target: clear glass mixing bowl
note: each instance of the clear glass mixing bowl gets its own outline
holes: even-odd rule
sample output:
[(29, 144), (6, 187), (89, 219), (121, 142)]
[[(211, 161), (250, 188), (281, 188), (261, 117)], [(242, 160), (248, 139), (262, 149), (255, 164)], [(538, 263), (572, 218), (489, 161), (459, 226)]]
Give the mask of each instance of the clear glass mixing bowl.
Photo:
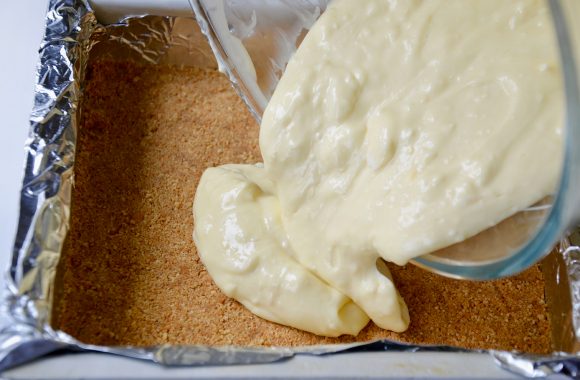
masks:
[[(580, 149), (575, 146), (580, 146), (580, 0), (548, 0), (558, 40), (565, 85), (566, 101), (565, 155), (559, 188), (554, 195), (470, 239), (458, 244), (416, 259), (414, 263), (427, 269), (451, 277), (485, 280), (507, 276), (520, 272), (543, 258), (580, 218)], [(308, 30), (324, 10), (329, 2), (325, 0), (301, 0), (266, 2), (259, 0), (189, 0), (200, 26), (207, 37), (220, 65), (220, 69), (228, 75), (234, 86), (255, 117), (259, 121), (269, 99), (289, 59)], [(467, 252), (470, 259), (464, 259)]]

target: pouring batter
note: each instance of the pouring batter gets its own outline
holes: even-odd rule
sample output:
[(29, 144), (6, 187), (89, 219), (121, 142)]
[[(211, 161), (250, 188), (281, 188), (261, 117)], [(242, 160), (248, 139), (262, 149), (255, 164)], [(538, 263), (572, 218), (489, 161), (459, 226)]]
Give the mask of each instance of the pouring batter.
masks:
[(408, 312), (386, 270), (377, 269), (377, 258), (403, 265), (411, 259), (464, 240), (488, 228), (554, 192), (557, 183), (562, 156), (563, 94), (554, 36), (548, 10), (543, 1), (464, 0), (340, 1), (333, 2), (312, 28), (289, 63), (264, 114), (259, 137), (264, 166), (230, 166), (208, 169), (201, 179), (194, 204), (195, 228), (194, 236), (200, 256), (218, 287), (261, 317), (321, 335), (357, 334), (370, 319), (385, 329), (404, 332), (409, 322)]

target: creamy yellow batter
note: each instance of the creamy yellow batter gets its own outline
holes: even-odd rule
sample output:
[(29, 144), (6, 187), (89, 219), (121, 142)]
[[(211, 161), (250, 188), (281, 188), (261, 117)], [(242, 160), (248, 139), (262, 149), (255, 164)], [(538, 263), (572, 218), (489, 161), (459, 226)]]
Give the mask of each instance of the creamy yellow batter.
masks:
[(259, 137), (264, 167), (239, 165), (207, 170), (199, 185), (194, 206), (196, 243), (203, 262), (219, 287), (261, 317), (322, 335), (356, 334), (366, 323), (366, 315), (382, 328), (403, 332), (409, 324), (408, 312), (391, 279), (376, 268), (378, 257), (402, 265), (411, 259), (464, 240), (492, 226), (552, 193), (557, 185), (562, 156), (563, 94), (554, 34), (544, 0), (369, 0), (361, 1), (341, 0), (333, 2), (312, 28), (289, 63), (264, 114)]
[(347, 297), (304, 268), (297, 260), (282, 225), (278, 200), (273, 194), (273, 185), (262, 168), (249, 165), (226, 165), (221, 167), (207, 169), (204, 173), (197, 191), (195, 207), (196, 223), (195, 239), (199, 253), (211, 276), (225, 294), (238, 300), (251, 311), (263, 318), (321, 335), (334, 336), (345, 334), (356, 335), (369, 321), (367, 315)]

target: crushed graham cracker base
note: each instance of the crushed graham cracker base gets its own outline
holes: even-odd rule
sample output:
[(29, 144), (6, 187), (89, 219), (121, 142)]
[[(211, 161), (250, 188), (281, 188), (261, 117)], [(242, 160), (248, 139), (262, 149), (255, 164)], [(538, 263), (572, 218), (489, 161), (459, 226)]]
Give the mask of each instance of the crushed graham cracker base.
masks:
[(550, 352), (550, 328), (544, 297), (544, 280), (538, 265), (511, 279), (486, 282), (470, 282), (443, 278), (410, 265), (404, 267), (390, 266), (396, 284), (409, 307), (412, 323), (406, 332), (398, 334), (383, 330), (371, 323), (356, 337), (325, 338), (267, 321), (255, 316), (238, 303), (222, 294), (212, 281), (199, 259), (192, 238), (193, 223), (192, 204), (198, 180), (205, 168), (227, 163), (254, 163), (261, 160), (258, 144), (258, 126), (224, 76), (217, 71), (136, 64), (128, 62), (94, 61), (88, 67), (78, 139), (70, 230), (57, 273), (53, 327), (63, 330), (83, 342), (101, 345), (203, 344), (207, 345), (288, 346), (352, 342), (385, 338), (421, 344), (442, 344), (472, 348), (504, 349), (540, 353)]

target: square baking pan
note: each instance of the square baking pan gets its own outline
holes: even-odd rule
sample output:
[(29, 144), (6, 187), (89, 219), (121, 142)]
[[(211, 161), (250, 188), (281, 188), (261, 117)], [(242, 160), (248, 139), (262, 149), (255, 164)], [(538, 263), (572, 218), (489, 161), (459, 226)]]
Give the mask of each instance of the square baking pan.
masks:
[[(51, 327), (56, 273), (69, 225), (74, 160), (86, 66), (90, 55), (108, 55), (115, 59), (116, 45), (131, 46), (132, 52), (116, 58), (157, 65), (221, 67), (228, 62), (217, 62), (203, 34), (209, 32), (201, 14), (197, 20), (182, 5), (176, 5), (170, 16), (134, 16), (107, 27), (99, 23), (91, 6), (83, 0), (54, 1), (50, 3), (45, 37), (41, 46), (38, 76), (21, 200), (21, 212), (12, 262), (8, 276), (8, 296), (4, 302), (8, 323), (3, 327), (0, 350), (0, 366), (4, 378), (37, 379), (78, 378), (232, 378), (453, 378), (498, 379), (518, 378), (514, 373), (527, 376), (553, 375), (555, 379), (578, 375), (578, 325), (579, 253), (574, 235), (559, 246), (541, 265), (546, 282), (546, 297), (552, 325), (553, 355), (541, 356), (499, 351), (471, 351), (449, 347), (407, 345), (389, 341), (290, 348), (221, 347), (193, 346), (121, 347), (87, 345)], [(241, 40), (251, 57), (264, 47), (249, 35)], [(112, 19), (128, 11), (109, 8)], [(136, 8), (129, 13), (142, 13), (143, 9)], [(22, 365), (38, 357), (42, 358), (30, 364)]]

